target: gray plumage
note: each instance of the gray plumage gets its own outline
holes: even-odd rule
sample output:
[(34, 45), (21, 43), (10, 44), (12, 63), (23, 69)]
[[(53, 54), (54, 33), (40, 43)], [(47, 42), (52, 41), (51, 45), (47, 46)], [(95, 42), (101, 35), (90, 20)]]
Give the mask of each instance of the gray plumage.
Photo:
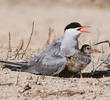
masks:
[[(54, 43), (50, 44), (46, 49), (37, 56), (33, 57), (28, 63), (23, 63), (18, 65), (18, 63), (16, 64), (12, 64), (14, 65), (13, 68), (15, 65), (20, 67), (21, 65), (21, 71), (26, 72), (34, 73), (34, 74), (51, 75), (59, 75), (59, 73), (63, 71), (66, 65), (67, 61), (66, 57), (68, 57), (72, 55), (73, 55), (79, 51), (78, 41), (78, 37), (79, 37), (81, 33), (80, 30), (82, 29), (80, 24), (75, 22), (76, 23), (70, 23), (65, 29), (64, 34), (61, 38), (57, 39)], [(4, 62), (6, 65), (8, 64), (9, 66), (9, 62)], [(2, 64), (3, 62), (2, 62), (0, 61)]]
[(60, 50), (61, 43), (56, 41), (56, 42), (48, 46), (46, 50), (45, 50), (39, 55), (33, 58), (31, 59), (33, 60), (29, 60), (31, 61), (27, 63), (28, 67), (26, 66), (23, 67), (22, 70), (23, 71), (29, 72), (37, 74), (48, 75), (57, 75), (64, 69), (66, 62), (66, 58), (60, 54), (60, 52), (61, 48)]

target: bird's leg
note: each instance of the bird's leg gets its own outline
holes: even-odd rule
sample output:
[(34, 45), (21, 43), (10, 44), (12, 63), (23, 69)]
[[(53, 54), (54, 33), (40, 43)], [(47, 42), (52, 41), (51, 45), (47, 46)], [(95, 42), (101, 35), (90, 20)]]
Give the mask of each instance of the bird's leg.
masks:
[(80, 70), (80, 78), (83, 78), (82, 73)]
[(73, 73), (71, 77), (74, 78), (75, 75)]
[(58, 77), (60, 77), (60, 74), (55, 75)]

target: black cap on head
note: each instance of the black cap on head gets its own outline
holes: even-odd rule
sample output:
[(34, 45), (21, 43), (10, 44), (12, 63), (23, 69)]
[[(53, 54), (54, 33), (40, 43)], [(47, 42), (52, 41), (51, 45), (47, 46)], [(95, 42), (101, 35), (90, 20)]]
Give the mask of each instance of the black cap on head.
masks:
[(80, 23), (76, 22), (73, 22), (69, 24), (65, 27), (64, 31), (67, 29), (75, 28), (80, 27), (82, 27)]

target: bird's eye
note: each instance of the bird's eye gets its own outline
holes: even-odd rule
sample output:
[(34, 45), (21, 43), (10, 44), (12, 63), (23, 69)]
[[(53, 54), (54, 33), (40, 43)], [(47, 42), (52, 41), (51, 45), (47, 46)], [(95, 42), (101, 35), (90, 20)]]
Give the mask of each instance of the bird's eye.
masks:
[(80, 31), (82, 29), (79, 28), (76, 30)]
[(87, 48), (85, 49), (90, 50), (92, 48)]

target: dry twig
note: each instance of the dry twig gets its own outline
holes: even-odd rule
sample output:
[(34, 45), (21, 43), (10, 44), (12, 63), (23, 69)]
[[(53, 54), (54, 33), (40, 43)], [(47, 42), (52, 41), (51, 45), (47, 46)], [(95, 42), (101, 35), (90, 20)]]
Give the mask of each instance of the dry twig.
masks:
[(10, 53), (12, 51), (11, 46), (11, 35), (9, 31), (8, 40), (8, 48), (6, 60), (8, 60), (9, 55), (9, 51)]
[(28, 48), (31, 41), (34, 29), (34, 22), (33, 20), (32, 26), (32, 30), (30, 35), (29, 40), (25, 49), (22, 55), (22, 59), (25, 54)]
[(15, 86), (19, 85), (19, 72), (17, 78), (15, 85), (17, 85)]
[[(101, 65), (106, 63), (106, 61), (108, 61), (110, 57), (110, 51), (108, 55), (98, 66), (97, 64), (96, 68), (92, 71), (94, 73)], [(98, 45), (104, 43), (109, 43), (109, 49), (110, 47), (110, 41), (108, 40), (104, 40), (106, 41), (102, 41), (95, 44), (93, 45)]]
[(20, 51), (21, 50), (22, 50), (24, 43), (24, 42), (25, 41), (21, 40), (16, 50), (15, 58), (15, 60), (18, 55)]
[(8, 47), (8, 52), (11, 52), (12, 51), (11, 46), (11, 35), (9, 31), (9, 36)]
[[(53, 38), (52, 42), (55, 42), (57, 37), (56, 36), (55, 32), (54, 32), (53, 33)], [(53, 30), (54, 31), (54, 28)]]
[(12, 86), (14, 84), (12, 83), (0, 83), (0, 86), (3, 86), (1, 85), (6, 86), (7, 85), (8, 86)]
[(43, 49), (42, 47), (43, 51), (45, 47), (46, 48), (50, 43), (51, 38), (53, 30), (50, 26), (48, 34), (48, 38), (44, 45), (43, 44)]

